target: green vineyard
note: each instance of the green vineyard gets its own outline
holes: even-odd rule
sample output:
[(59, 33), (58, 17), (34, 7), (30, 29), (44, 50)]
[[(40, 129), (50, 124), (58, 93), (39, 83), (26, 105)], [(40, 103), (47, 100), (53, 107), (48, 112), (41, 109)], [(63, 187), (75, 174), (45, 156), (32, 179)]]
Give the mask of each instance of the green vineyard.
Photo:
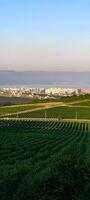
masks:
[[(60, 197), (58, 193), (59, 189), (54, 195), (53, 192), (56, 188), (53, 189), (49, 195), (50, 190), (50, 186), (46, 184), (46, 179), (51, 178), (55, 178), (53, 173), (57, 173), (56, 177), (58, 178), (59, 173), (57, 164), (57, 162), (59, 166), (60, 162), (60, 159), (66, 156), (64, 152), (68, 152), (68, 148), (71, 146), (77, 150), (76, 155), (82, 155), (89, 151), (90, 140), (89, 127), (87, 123), (66, 122), (44, 121), (19, 121), (1, 120), (0, 123), (0, 200), (20, 200), (24, 199), (37, 200), (41, 200), (51, 199), (49, 200), (57, 199), (63, 199), (63, 192), (64, 188), (62, 188), (61, 198)], [(54, 181), (50, 179), (50, 184)], [(54, 185), (57, 184), (55, 179)], [(45, 196), (42, 195), (46, 192)]]

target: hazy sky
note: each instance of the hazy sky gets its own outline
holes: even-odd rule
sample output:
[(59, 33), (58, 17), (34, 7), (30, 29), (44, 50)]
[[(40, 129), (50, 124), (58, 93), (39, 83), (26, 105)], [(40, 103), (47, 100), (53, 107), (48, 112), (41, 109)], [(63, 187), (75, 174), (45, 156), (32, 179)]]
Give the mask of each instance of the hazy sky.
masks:
[(90, 70), (90, 0), (0, 0), (0, 69), (25, 70), (58, 70), (69, 71), (67, 70), (75, 71), (79, 71)]

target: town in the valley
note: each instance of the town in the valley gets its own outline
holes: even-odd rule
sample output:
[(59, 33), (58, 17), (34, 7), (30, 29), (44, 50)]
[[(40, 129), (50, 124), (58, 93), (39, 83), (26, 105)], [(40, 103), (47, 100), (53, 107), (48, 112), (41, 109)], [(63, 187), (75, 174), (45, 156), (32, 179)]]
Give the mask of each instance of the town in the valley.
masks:
[(1, 88), (0, 91), (0, 96), (16, 97), (26, 97), (31, 98), (44, 99), (53, 98), (66, 96), (70, 96), (77, 95), (77, 96), (81, 95), (90, 94), (90, 88)]

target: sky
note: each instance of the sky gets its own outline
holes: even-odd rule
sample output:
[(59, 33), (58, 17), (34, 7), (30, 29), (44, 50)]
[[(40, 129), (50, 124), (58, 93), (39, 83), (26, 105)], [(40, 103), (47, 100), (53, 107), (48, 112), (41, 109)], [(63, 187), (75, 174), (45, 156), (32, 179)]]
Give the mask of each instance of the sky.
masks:
[(0, 70), (34, 70), (65, 71), (90, 71), (90, 0), (29, 0), (0, 0)]

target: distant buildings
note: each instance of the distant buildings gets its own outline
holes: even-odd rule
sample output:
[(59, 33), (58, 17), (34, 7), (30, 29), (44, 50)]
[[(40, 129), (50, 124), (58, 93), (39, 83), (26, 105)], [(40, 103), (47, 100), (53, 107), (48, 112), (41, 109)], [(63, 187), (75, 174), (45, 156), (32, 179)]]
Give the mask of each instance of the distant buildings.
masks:
[(88, 88), (85, 89), (81, 88), (45, 88), (47, 89), (43, 88), (4, 88), (0, 89), (0, 96), (16, 97), (22, 97), (37, 98), (43, 98), (47, 99), (48, 98), (52, 98), (66, 96), (81, 95), (90, 94), (90, 89)]

